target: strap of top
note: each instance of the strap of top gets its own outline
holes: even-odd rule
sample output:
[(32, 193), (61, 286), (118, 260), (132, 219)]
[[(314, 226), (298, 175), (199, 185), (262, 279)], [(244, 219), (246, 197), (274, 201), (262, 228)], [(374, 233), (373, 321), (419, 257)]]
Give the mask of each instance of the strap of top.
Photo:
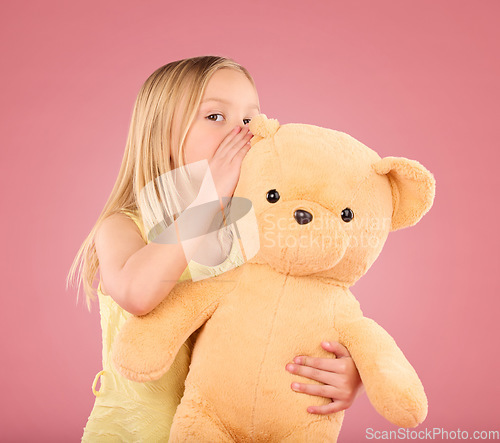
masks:
[[(141, 219), (138, 213), (128, 210), (122, 209), (121, 212), (126, 214), (127, 215), (135, 222), (139, 229), (144, 240), (148, 245), (149, 241), (144, 231), (144, 227)], [(188, 280), (192, 279), (191, 278), (189, 267), (186, 267), (179, 279), (179, 281)]]
[(121, 212), (127, 215), (135, 222), (139, 229), (143, 238), (146, 243), (150, 243), (144, 231), (144, 227), (142, 223), (138, 214), (138, 213), (131, 211), (123, 209), (122, 208)]

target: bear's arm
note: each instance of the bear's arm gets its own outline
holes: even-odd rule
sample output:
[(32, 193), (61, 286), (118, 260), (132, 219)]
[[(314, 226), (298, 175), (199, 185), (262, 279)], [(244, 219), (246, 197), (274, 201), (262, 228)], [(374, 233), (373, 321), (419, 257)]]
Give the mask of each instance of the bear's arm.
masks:
[(239, 267), (219, 275), (195, 282), (187, 281), (176, 284), (166, 297), (154, 310), (143, 316), (132, 316), (124, 324), (114, 341), (112, 352), (112, 362), (119, 373), (128, 379), (139, 382), (157, 380), (168, 371), (183, 343), (213, 315), (221, 298), (229, 293), (236, 287), (238, 281)]
[(423, 421), (427, 414), (427, 399), (421, 382), (416, 372), (394, 340), (385, 330), (372, 319), (364, 317), (357, 301), (349, 290), (345, 288), (336, 300), (335, 313), (335, 328), (339, 333), (339, 340), (349, 351), (356, 365), (370, 401), (376, 410), (389, 421), (401, 427), (415, 427)]

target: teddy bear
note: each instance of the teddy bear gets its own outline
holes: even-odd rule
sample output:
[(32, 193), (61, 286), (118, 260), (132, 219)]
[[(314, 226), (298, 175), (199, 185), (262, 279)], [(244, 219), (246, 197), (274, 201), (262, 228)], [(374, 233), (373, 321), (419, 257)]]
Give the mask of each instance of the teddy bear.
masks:
[(328, 404), (332, 399), (305, 394), (298, 395), (289, 387), (292, 381), (321, 384), (313, 380), (290, 373), (284, 369), (295, 355), (333, 356), (319, 345), (322, 340), (338, 341), (348, 349), (357, 367), (369, 400), (378, 413), (399, 427), (415, 427), (426, 418), (428, 405), (423, 386), (416, 372), (392, 337), (372, 319), (365, 317), (350, 288), (371, 266), (379, 255), (390, 232), (415, 225), (431, 209), (435, 194), (435, 177), (417, 161), (401, 157), (382, 157), (347, 133), (308, 124), (279, 124), (278, 120), (261, 114), (251, 119), (252, 145), (242, 162), (240, 177), (232, 198), (250, 202), (258, 233), (252, 232), (252, 222), (234, 222), (241, 254), (250, 251), (257, 241), (258, 246), (242, 265), (216, 276), (198, 281), (184, 281), (177, 284), (160, 304), (148, 314), (129, 318), (115, 339), (112, 361), (122, 375), (136, 382), (156, 380), (168, 370), (179, 348), (192, 333), (198, 332), (185, 385), (185, 391), (174, 417), (169, 441), (336, 442), (341, 428), (345, 411), (324, 415), (310, 414), (307, 406)]

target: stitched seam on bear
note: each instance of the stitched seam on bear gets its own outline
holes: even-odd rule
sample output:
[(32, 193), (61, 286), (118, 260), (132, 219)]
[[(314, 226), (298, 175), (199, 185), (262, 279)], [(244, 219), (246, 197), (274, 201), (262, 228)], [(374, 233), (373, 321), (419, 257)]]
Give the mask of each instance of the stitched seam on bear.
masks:
[[(210, 419), (218, 424), (220, 428), (226, 431), (227, 435), (231, 437), (235, 442), (237, 441), (236, 437), (231, 430), (227, 428), (223, 421), (220, 418), (217, 412), (213, 406), (205, 399), (200, 395), (199, 398), (200, 403), (204, 406), (205, 411), (208, 411), (208, 415)], [(202, 392), (198, 385), (195, 383), (191, 382), (191, 388), (198, 392), (198, 393)], [(190, 401), (196, 401), (192, 398), (190, 398)]]

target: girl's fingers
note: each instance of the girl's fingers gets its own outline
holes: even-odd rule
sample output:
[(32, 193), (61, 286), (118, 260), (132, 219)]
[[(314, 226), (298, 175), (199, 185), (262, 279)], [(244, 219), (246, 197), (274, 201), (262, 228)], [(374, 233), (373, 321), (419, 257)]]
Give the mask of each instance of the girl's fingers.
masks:
[(299, 356), (294, 359), (294, 362), (292, 367), (294, 374), (296, 369), (305, 366), (325, 371), (341, 374), (345, 374), (348, 368), (349, 362), (347, 358), (319, 358), (307, 356)]
[(232, 146), (243, 138), (247, 133), (247, 128), (242, 128), (238, 126), (232, 130), (223, 140), (219, 146), (217, 150), (217, 155), (226, 155), (230, 150)]
[(337, 384), (335, 379), (339, 376), (331, 371), (327, 371), (313, 367), (305, 366), (296, 364), (290, 365), (290, 364), (285, 367), (289, 372), (309, 378), (326, 384), (336, 386)]
[(333, 400), (331, 403), (319, 406), (311, 406), (307, 408), (307, 412), (324, 415), (342, 411), (350, 406), (350, 402), (349, 398), (346, 394), (346, 374), (348, 374), (350, 365), (354, 364), (349, 352), (343, 345), (338, 342), (323, 342), (321, 347), (333, 353), (338, 358), (319, 358), (307, 356), (299, 356), (294, 359), (294, 364), (289, 364), (285, 367), (289, 372), (315, 380), (325, 384), (319, 385), (293, 382), (291, 387), (294, 391), (329, 398)]
[(343, 357), (349, 357), (351, 356), (348, 350), (348, 349), (338, 342), (334, 341), (330, 341), (328, 342), (322, 342), (322, 347), (327, 350), (335, 354), (338, 358)]
[(323, 415), (339, 412), (343, 410), (347, 409), (348, 405), (344, 402), (340, 401), (335, 401), (328, 404), (319, 406), (309, 406), (307, 409), (308, 412)]
[(241, 127), (237, 126), (228, 134), (227, 134), (220, 144), (216, 151), (216, 155), (222, 155), (225, 153), (227, 146), (229, 146), (231, 142), (236, 136), (240, 134), (241, 130)]
[(291, 384), (291, 388), (296, 392), (328, 398), (334, 400), (341, 401), (346, 400), (345, 395), (343, 391), (333, 386), (324, 384), (322, 385), (302, 383), (295, 382)]
[(236, 158), (243, 158), (251, 147), (250, 141), (253, 135), (249, 132), (243, 139), (233, 145), (229, 150), (227, 154), (229, 161), (231, 161)]
[(342, 396), (342, 392), (331, 386), (325, 385), (320, 385), (300, 384), (297, 388), (291, 388), (296, 392), (319, 396), (331, 399), (333, 401), (325, 405), (315, 406), (308, 406), (307, 411), (311, 413), (322, 414), (324, 415), (339, 412), (349, 407), (349, 403), (343, 400)]

